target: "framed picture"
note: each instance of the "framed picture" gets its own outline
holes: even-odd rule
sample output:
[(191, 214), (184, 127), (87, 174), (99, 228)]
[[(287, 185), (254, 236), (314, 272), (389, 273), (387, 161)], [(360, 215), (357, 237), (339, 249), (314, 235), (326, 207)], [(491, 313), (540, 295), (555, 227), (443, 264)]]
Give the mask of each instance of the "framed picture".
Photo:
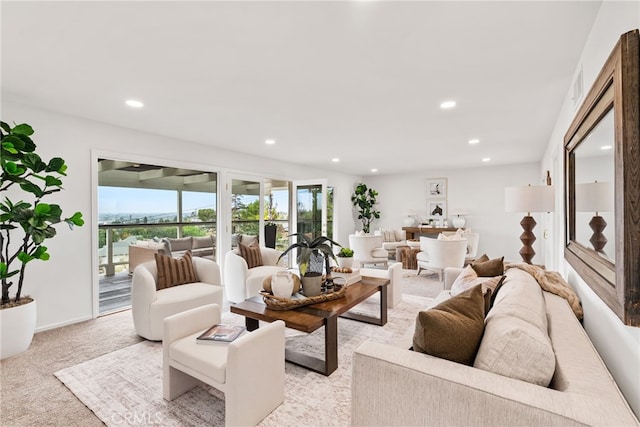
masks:
[(438, 219), (443, 220), (447, 218), (447, 202), (444, 200), (429, 200), (427, 204), (428, 212), (428, 218), (433, 219)]
[(431, 178), (427, 180), (427, 199), (447, 199), (447, 178)]

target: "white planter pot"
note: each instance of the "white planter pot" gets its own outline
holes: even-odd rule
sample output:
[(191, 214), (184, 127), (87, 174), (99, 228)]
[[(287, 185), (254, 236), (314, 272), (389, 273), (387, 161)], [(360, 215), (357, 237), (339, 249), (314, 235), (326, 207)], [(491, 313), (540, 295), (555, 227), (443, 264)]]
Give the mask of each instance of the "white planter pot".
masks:
[(35, 300), (27, 304), (0, 310), (0, 359), (4, 359), (15, 355), (25, 351), (29, 348), (35, 331), (37, 309)]
[(344, 268), (352, 268), (354, 258), (352, 257), (336, 257), (338, 262), (339, 267)]

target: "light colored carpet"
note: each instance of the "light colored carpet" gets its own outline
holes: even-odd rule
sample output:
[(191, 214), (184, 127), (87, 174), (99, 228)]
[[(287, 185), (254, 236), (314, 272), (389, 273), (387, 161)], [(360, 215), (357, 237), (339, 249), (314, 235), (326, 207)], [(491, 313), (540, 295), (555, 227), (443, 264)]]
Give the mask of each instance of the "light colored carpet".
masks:
[[(145, 341), (56, 372), (56, 376), (90, 409), (108, 426), (131, 425), (195, 426), (224, 424), (224, 403), (222, 394), (209, 386), (200, 386), (170, 402), (165, 401), (162, 396), (161, 344)], [(404, 333), (415, 317), (417, 312), (428, 304), (429, 297), (404, 294), (402, 303), (388, 312), (388, 323), (383, 327), (342, 319), (338, 320), (339, 338), (339, 367), (333, 374), (327, 377), (289, 363), (286, 364), (285, 402), (261, 422), (260, 426), (285, 426), (302, 425), (345, 426), (350, 424), (351, 376), (351, 362), (354, 349), (367, 338), (382, 342), (392, 342)], [(324, 333), (322, 329), (310, 334), (304, 334), (288, 331), (287, 346), (317, 355), (323, 354)], [(428, 286), (431, 290), (426, 292), (424, 278), (406, 277), (403, 283), (414, 292), (422, 289), (426, 293), (437, 293), (438, 286)], [(357, 307), (357, 311), (369, 314), (376, 312), (379, 302), (378, 296), (374, 296)], [(233, 324), (243, 324), (243, 317), (228, 312), (223, 314), (223, 322)]]

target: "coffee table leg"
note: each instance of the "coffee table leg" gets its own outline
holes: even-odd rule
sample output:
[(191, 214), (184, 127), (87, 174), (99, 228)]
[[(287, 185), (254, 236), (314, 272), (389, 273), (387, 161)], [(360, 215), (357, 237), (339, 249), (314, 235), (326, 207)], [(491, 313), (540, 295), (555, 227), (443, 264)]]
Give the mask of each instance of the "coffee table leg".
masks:
[(380, 291), (380, 298), (381, 302), (380, 307), (380, 325), (385, 325), (387, 322), (387, 308), (388, 300), (387, 293), (388, 289), (387, 286), (382, 286), (381, 290)]
[(338, 365), (338, 345), (337, 322), (337, 316), (332, 316), (326, 319), (325, 332), (325, 375), (329, 375), (337, 369)]
[(256, 319), (252, 319), (248, 317), (246, 317), (245, 320), (245, 325), (248, 331), (253, 331), (259, 328), (259, 321)]

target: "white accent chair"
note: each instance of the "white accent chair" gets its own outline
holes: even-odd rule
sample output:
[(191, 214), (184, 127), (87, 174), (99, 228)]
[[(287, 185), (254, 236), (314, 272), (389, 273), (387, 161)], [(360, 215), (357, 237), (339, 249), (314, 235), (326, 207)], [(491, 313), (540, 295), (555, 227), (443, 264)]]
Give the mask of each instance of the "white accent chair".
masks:
[(362, 268), (367, 264), (372, 264), (374, 265), (381, 264), (386, 267), (388, 260), (388, 252), (382, 248), (382, 236), (368, 235), (363, 236), (349, 235), (349, 246), (354, 252), (354, 260), (358, 262)]
[(402, 300), (403, 289), (402, 286), (402, 262), (394, 262), (389, 265), (388, 270), (369, 268), (361, 268), (360, 271), (361, 276), (365, 276), (379, 278), (388, 278), (391, 282), (387, 287), (387, 304), (389, 308), (393, 308), (399, 304)]
[(447, 236), (458, 235), (462, 237), (467, 239), (467, 252), (465, 256), (465, 265), (474, 262), (477, 257), (478, 250), (479, 244), (479, 233), (471, 232), (465, 230), (462, 233), (458, 232), (443, 232), (443, 234)]
[(421, 252), (416, 255), (418, 268), (417, 276), (424, 269), (438, 272), (439, 277), (439, 281), (442, 281), (442, 274), (444, 269), (448, 267), (458, 267), (460, 268), (464, 266), (467, 247), (467, 240), (463, 238), (456, 240), (443, 240), (421, 236), (420, 241)]
[(383, 239), (382, 246), (383, 249), (387, 250), (389, 258), (395, 258), (396, 253), (396, 249), (401, 246), (408, 246), (406, 238), (406, 231), (401, 229), (387, 230), (383, 230), (379, 229), (374, 231), (374, 236), (382, 236)]
[(199, 282), (192, 283), (156, 290), (157, 270), (155, 260), (146, 262), (138, 266), (133, 272), (131, 292), (131, 304), (134, 327), (138, 335), (149, 340), (157, 341), (162, 340), (163, 320), (167, 317), (199, 306), (216, 303), (222, 306), (223, 298), (223, 289), (220, 274), (220, 268), (216, 262), (195, 256), (192, 261)]
[(225, 393), (225, 426), (255, 426), (284, 401), (285, 363), (285, 325), (283, 321), (276, 321), (249, 333), (245, 333), (229, 344), (197, 344), (196, 337), (213, 324), (221, 323), (220, 307), (214, 304), (200, 307), (166, 318), (164, 322), (163, 363), (163, 398), (169, 401), (174, 399), (203, 382)]
[(265, 277), (270, 276), (276, 272), (286, 270), (282, 261), (278, 265), (278, 258), (282, 252), (274, 249), (264, 247), (260, 247), (262, 259), (264, 265), (249, 269), (245, 259), (241, 256), (238, 249), (234, 249), (226, 253), (223, 273), (224, 277), (224, 285), (227, 299), (232, 303), (238, 303), (254, 296), (259, 295)]

